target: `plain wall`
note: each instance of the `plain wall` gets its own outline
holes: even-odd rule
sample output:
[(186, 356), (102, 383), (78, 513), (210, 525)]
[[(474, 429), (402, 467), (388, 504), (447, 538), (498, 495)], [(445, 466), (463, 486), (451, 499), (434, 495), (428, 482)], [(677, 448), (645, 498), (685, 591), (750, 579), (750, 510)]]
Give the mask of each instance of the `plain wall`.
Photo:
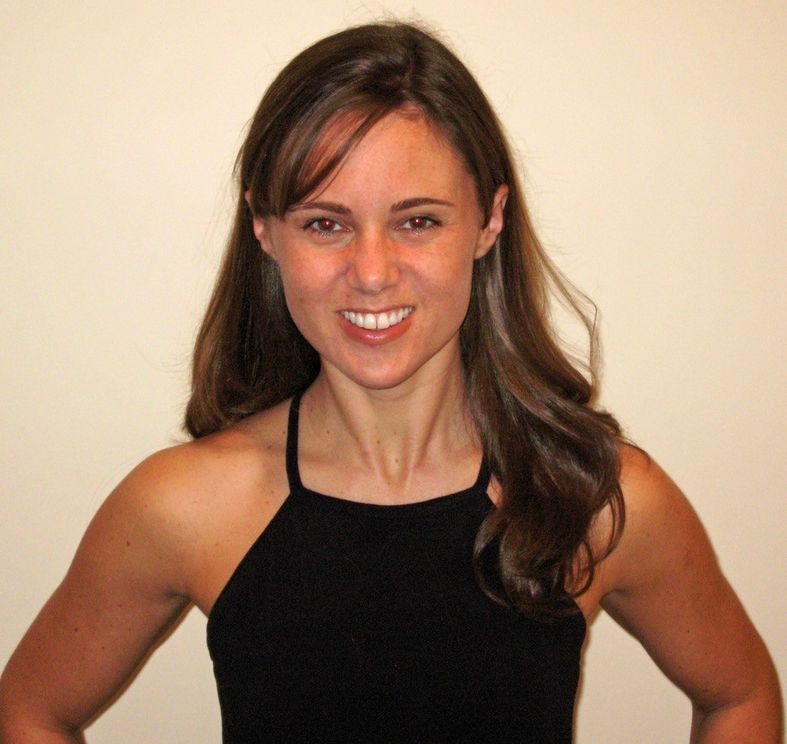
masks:
[[(539, 231), (557, 262), (599, 304), (605, 366), (603, 402), (684, 488), (707, 527), (724, 567), (785, 675), (785, 652), (785, 413), (787, 152), (785, 142), (787, 71), (787, 6), (782, 2), (481, 2), (421, 0), (419, 16), (441, 29), (486, 89), (524, 163), (526, 189)], [(411, 3), (290, 0), (286, 3), (208, 2), (2, 3), (0, 56), (3, 114), (0, 118), (0, 309), (3, 395), (0, 514), (0, 663), (4, 663), (27, 625), (61, 578), (91, 516), (117, 481), (146, 454), (178, 440), (193, 338), (218, 264), (231, 210), (230, 171), (245, 125), (272, 76), (302, 47), (335, 29), (391, 14), (412, 18)], [(686, 742), (691, 707), (633, 640), (602, 615), (591, 630), (577, 724), (579, 744)], [(87, 733), (91, 742), (218, 742), (220, 722), (201, 616), (194, 610), (118, 701)]]

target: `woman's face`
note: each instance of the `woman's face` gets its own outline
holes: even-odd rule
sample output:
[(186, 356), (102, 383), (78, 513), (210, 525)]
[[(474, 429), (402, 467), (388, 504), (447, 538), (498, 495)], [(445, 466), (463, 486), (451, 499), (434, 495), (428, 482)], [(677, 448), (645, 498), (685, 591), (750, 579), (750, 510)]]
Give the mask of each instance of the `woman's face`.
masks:
[(279, 264), (287, 304), (295, 324), (321, 357), (324, 373), (341, 375), (366, 388), (386, 389), (454, 370), (459, 363), (459, 331), (469, 303), (473, 262), (491, 248), (501, 229), (506, 187), (498, 189), (489, 222), (483, 226), (474, 183), (453, 147), (422, 116), (410, 111), (390, 113), (372, 128), (333, 175), (302, 202), (291, 207), (283, 218), (254, 218), (255, 233), (262, 246)]

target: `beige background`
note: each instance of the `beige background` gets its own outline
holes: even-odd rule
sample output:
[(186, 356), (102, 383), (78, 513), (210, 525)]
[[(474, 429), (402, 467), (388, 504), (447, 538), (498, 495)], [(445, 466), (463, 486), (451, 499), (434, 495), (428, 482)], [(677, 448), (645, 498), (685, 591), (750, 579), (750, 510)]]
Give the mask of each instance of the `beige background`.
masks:
[[(782, 2), (499, 2), (421, 0), (420, 16), (441, 28), (479, 78), (497, 108), (525, 164), (527, 192), (542, 235), (561, 266), (600, 304), (606, 365), (604, 401), (688, 492), (714, 540), (723, 565), (785, 673), (784, 495), (787, 490), (784, 351), (787, 339), (784, 292), (787, 179), (785, 140), (787, 73), (787, 6)], [(301, 47), (332, 30), (389, 13), (411, 16), (413, 5), (403, 2), (121, 2), (2, 3), (0, 56), (3, 114), (0, 118), (2, 387), (3, 395), (0, 518), (0, 663), (61, 577), (89, 518), (115, 483), (142, 457), (180, 437), (179, 418), (186, 395), (190, 346), (219, 258), (228, 218), (229, 173), (244, 125), (273, 74)], [(578, 743), (686, 742), (690, 706), (627, 635), (602, 616), (592, 629), (578, 719)], [(218, 742), (221, 731), (201, 615), (193, 612), (113, 708), (88, 731), (91, 742)]]

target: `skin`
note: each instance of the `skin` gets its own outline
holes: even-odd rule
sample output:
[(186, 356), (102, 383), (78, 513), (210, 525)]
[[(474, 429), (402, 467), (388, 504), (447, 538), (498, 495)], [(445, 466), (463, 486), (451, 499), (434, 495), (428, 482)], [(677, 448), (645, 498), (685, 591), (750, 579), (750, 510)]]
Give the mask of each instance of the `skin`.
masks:
[[(372, 129), (326, 186), (309, 198), (281, 220), (254, 218), (254, 228), (261, 245), (279, 264), (292, 317), (323, 359), (322, 372), (302, 400), (299, 463), (306, 486), (352, 500), (374, 499), (381, 504), (415, 502), (465, 488), (475, 480), (482, 452), (463, 408), (458, 332), (468, 303), (472, 262), (491, 248), (502, 226), (506, 188), (498, 190), (489, 221), (484, 225), (472, 181), (453, 149), (418, 116), (404, 112), (386, 117)], [(81, 741), (81, 729), (117, 692), (156, 642), (192, 602), (207, 614), (238, 563), (284, 502), (288, 491), (284, 460), (288, 405), (287, 401), (219, 433), (154, 455), (135, 469), (109, 497), (90, 524), (65, 579), (25, 635), (0, 681), (0, 739), (6, 744), (37, 744)], [(778, 744), (781, 735), (778, 684), (765, 647), (720, 571), (704, 531), (684, 496), (654, 462), (635, 449), (621, 446), (621, 478), (628, 518), (619, 546), (599, 567), (592, 587), (577, 600), (588, 620), (602, 607), (641, 642), (665, 674), (687, 693), (695, 708), (692, 742)], [(399, 331), (365, 334), (349, 325), (341, 310), (373, 312), (405, 307), (413, 310)], [(601, 542), (609, 527), (609, 514), (601, 513), (592, 535)], [(401, 202), (418, 198), (429, 201), (402, 208)], [(493, 481), (489, 497), (500, 496)]]

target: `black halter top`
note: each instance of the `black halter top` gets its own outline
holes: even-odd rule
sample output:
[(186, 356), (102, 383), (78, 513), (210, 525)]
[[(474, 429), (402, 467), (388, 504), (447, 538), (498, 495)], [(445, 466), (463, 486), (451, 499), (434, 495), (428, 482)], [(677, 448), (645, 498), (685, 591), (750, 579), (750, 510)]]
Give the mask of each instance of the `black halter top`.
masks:
[(249, 550), (216, 601), (208, 621), (207, 638), (217, 683), (225, 744), (300, 742), (315, 744), (410, 742), (566, 744), (572, 741), (573, 711), (585, 625), (581, 612), (549, 622), (538, 621), (492, 602), (477, 586), (472, 565), (472, 546), (478, 527), (493, 506), (486, 493), (490, 475), (483, 463), (475, 484), (464, 490), (423, 502), (389, 506), (353, 502), (312, 491), (301, 484), (297, 456), (299, 396), (294, 397), (290, 409), (286, 459), (290, 493), (275, 517)]

